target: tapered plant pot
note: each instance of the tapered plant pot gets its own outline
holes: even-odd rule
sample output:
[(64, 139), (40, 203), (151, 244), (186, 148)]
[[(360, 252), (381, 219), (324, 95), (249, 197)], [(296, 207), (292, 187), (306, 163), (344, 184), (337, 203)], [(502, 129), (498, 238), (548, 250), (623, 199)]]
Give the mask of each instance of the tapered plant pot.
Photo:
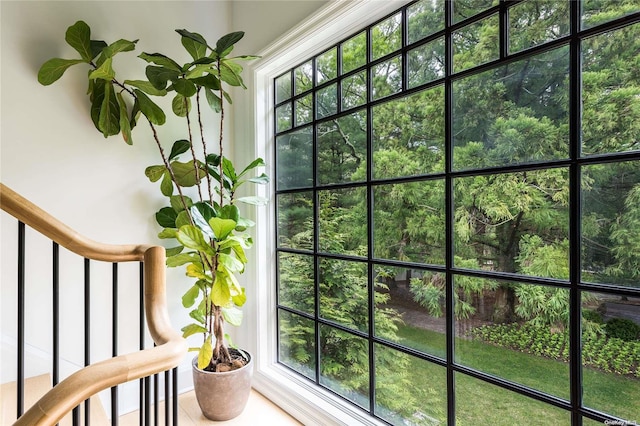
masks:
[(234, 418), (241, 414), (247, 403), (250, 393), (253, 368), (252, 358), (248, 353), (244, 352), (249, 358), (249, 362), (242, 368), (226, 372), (212, 372), (201, 370), (197, 367), (197, 356), (193, 360), (192, 365), (194, 388), (197, 400), (202, 412), (207, 419), (218, 421), (222, 421)]

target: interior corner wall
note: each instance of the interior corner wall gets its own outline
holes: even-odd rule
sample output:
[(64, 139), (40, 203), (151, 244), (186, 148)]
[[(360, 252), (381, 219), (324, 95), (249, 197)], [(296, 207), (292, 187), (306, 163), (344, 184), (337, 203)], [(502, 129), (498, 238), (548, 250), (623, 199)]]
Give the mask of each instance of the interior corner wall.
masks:
[[(214, 40), (230, 31), (244, 30), (247, 34), (236, 49), (243, 53), (257, 53), (327, 2), (323, 0), (274, 1), (264, 0), (209, 1), (3, 1), (0, 6), (0, 181), (89, 238), (106, 243), (160, 243), (152, 214), (165, 203), (156, 185), (145, 179), (144, 168), (160, 162), (148, 127), (144, 122), (133, 132), (134, 146), (128, 146), (117, 135), (106, 139), (97, 132), (88, 116), (88, 100), (86, 96), (86, 70), (80, 65), (70, 68), (58, 82), (44, 88), (35, 79), (40, 65), (52, 57), (74, 58), (78, 54), (64, 42), (65, 29), (78, 20), (85, 20), (92, 28), (92, 37), (110, 42), (120, 39), (139, 39), (136, 52), (119, 54), (113, 65), (125, 79), (142, 78), (144, 67), (136, 56), (141, 51), (181, 55), (183, 50), (174, 29), (183, 28), (200, 33), (209, 40)], [(50, 246), (36, 236), (27, 234), (31, 266), (27, 273), (27, 344), (34, 357), (45, 359), (51, 354), (50, 322), (51, 308), (43, 296), (50, 292)], [(0, 342), (2, 349), (0, 356), (1, 383), (15, 379), (16, 302), (16, 221), (0, 212)], [(231, 150), (237, 162), (253, 151), (253, 139), (248, 139), (252, 107), (244, 98), (234, 103), (235, 118), (226, 131), (227, 140), (239, 140)], [(180, 270), (170, 270), (168, 276), (168, 296), (172, 323), (177, 329), (187, 323), (188, 317), (180, 302), (182, 293), (191, 285)], [(69, 271), (70, 284), (61, 283), (62, 294), (73, 293), (71, 301), (62, 308), (61, 325), (74, 323), (81, 310), (76, 287), (82, 278)], [(109, 295), (98, 291), (92, 294), (92, 308), (97, 316), (92, 323), (99, 335), (108, 332)], [(127, 297), (127, 289), (120, 297), (123, 334), (132, 333), (130, 323), (137, 320), (138, 299)], [(161, 136), (169, 147), (174, 140), (183, 138), (183, 124), (170, 119), (161, 129)], [(190, 361), (186, 358), (181, 368), (181, 388), (190, 388)], [(65, 352), (81, 351), (82, 339), (78, 336), (65, 339)], [(218, 127), (214, 123), (208, 131), (215, 137)], [(108, 351), (106, 339), (99, 346)], [(70, 358), (69, 365), (82, 362)], [(77, 261), (69, 260), (69, 268)], [(38, 373), (36, 365), (30, 373)], [(95, 273), (102, 275), (98, 266)]]

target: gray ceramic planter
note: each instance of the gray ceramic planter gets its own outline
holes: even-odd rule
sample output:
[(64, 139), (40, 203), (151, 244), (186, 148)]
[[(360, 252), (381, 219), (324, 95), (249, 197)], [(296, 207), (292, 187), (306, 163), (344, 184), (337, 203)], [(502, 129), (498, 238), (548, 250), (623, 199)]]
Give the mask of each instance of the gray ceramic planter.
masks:
[(221, 373), (204, 371), (197, 368), (197, 356), (192, 362), (193, 379), (196, 398), (203, 414), (207, 419), (218, 421), (229, 420), (239, 415), (244, 410), (250, 394), (251, 386), (251, 378), (253, 370), (253, 364), (251, 356), (249, 354), (249, 362), (242, 368), (235, 370)]

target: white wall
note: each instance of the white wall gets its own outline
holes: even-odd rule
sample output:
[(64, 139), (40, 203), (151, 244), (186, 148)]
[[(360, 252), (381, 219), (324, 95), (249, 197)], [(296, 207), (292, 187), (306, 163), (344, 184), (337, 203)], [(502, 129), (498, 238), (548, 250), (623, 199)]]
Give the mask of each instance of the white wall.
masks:
[[(120, 38), (140, 39), (136, 52), (161, 52), (172, 56), (183, 55), (180, 40), (174, 29), (183, 28), (200, 33), (212, 42), (229, 31), (246, 30), (247, 36), (237, 47), (237, 53), (256, 53), (322, 5), (325, 1), (61, 1), (1, 1), (0, 6), (0, 99), (0, 181), (15, 190), (89, 238), (106, 243), (160, 243), (152, 214), (165, 202), (156, 185), (149, 182), (144, 175), (145, 166), (160, 163), (147, 126), (144, 122), (134, 132), (134, 146), (128, 146), (117, 136), (105, 139), (96, 131), (88, 116), (85, 69), (80, 65), (70, 69), (55, 85), (44, 87), (36, 81), (36, 73), (42, 63), (53, 56), (73, 58), (78, 54), (64, 42), (65, 29), (77, 20), (84, 20), (91, 26), (93, 37), (112, 42)], [(49, 244), (31, 232), (27, 238), (34, 265), (29, 265), (27, 280), (28, 309), (27, 339), (35, 358), (45, 358), (51, 351), (49, 294), (51, 281)], [(1, 382), (13, 380), (15, 328), (15, 222), (2, 212), (0, 216), (1, 253), (0, 292)], [(109, 356), (110, 269), (109, 265), (95, 265), (92, 270), (93, 330), (96, 334), (94, 360)], [(62, 327), (78, 327), (81, 316), (82, 261), (74, 260), (63, 251), (62, 292), (71, 298), (63, 307)], [(134, 336), (137, 317), (136, 268), (124, 268), (121, 280), (121, 334)], [(181, 271), (173, 270), (167, 275), (171, 318), (176, 329), (185, 324), (187, 316), (180, 304), (180, 297), (190, 284)], [(132, 52), (118, 55), (114, 66), (126, 78), (141, 78), (145, 64)], [(63, 356), (71, 368), (83, 361), (71, 350), (81, 344), (78, 338), (63, 337)], [(161, 128), (163, 139), (169, 147), (173, 141), (184, 137), (182, 123), (177, 127), (174, 119)], [(228, 142), (242, 138), (246, 123), (237, 119), (225, 132)], [(252, 151), (252, 141), (245, 140), (234, 148), (236, 160)], [(183, 386), (190, 386), (188, 358), (181, 367)], [(239, 92), (233, 107), (239, 112), (252, 108), (245, 100), (238, 100)], [(215, 138), (217, 125), (213, 124), (207, 132)], [(35, 365), (30, 371), (34, 374), (46, 367)], [(121, 350), (136, 350), (123, 343)]]

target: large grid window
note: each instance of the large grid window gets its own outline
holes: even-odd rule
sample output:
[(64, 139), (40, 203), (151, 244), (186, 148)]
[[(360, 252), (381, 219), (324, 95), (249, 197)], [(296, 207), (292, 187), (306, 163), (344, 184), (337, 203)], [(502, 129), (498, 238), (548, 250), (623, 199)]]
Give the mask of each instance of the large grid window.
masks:
[(608, 421), (640, 422), (640, 4), (637, 0), (529, 1), (467, 0), (423, 0), (412, 2), (279, 75), (274, 81), (278, 362), (375, 417), (393, 425), (592, 425)]

